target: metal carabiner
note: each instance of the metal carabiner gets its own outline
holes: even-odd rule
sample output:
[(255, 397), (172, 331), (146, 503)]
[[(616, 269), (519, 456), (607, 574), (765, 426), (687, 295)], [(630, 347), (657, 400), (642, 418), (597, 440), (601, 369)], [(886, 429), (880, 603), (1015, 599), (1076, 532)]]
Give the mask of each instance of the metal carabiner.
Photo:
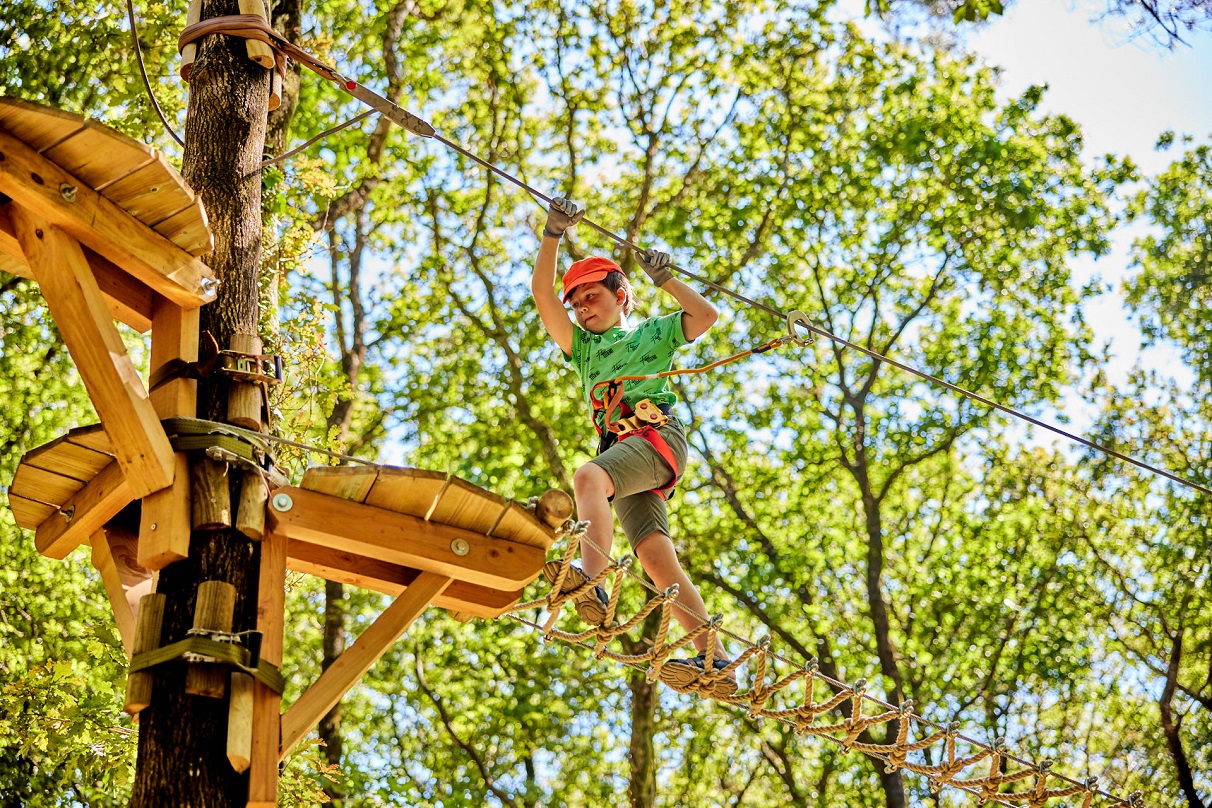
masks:
[[(799, 310), (793, 310), (787, 314), (788, 337), (800, 347), (806, 347), (812, 345), (815, 341), (815, 337), (811, 330), (811, 325), (805, 313)], [(802, 326), (807, 332), (809, 336), (803, 337), (798, 336), (797, 326)]]

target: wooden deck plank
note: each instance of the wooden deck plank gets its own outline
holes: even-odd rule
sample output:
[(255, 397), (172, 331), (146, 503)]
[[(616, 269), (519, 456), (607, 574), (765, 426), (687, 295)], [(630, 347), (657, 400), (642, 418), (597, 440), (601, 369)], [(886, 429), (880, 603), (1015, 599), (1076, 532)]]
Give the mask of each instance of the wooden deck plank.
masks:
[[(60, 228), (157, 291), (186, 308), (195, 308), (213, 299), (213, 291), (203, 281), (214, 281), (214, 273), (200, 261), (160, 235), (116, 204), (6, 132), (0, 130), (0, 151), (5, 158), (0, 164), (0, 192), (10, 197), (17, 206)], [(28, 260), (31, 246), (20, 239)]]
[(200, 200), (196, 200), (193, 204), (153, 225), (154, 230), (186, 252), (195, 256), (201, 256), (211, 253), (214, 248), (214, 240), (205, 211)]
[(304, 489), (339, 497), (356, 502), (363, 502), (379, 476), (380, 466), (352, 466), (333, 467), (317, 466), (306, 469), (299, 487)]
[(114, 453), (112, 443), (102, 424), (98, 423), (74, 428), (65, 436), (69, 442), (111, 455)]
[(385, 466), (380, 468), (378, 478), (372, 491), (367, 495), (366, 502), (374, 506), (423, 518), (429, 513), (438, 497), (448, 486), (449, 475), (436, 471)]
[(281, 511), (276, 505), (269, 510), (268, 526), (270, 530), (297, 540), (334, 548), (400, 565), (433, 572), (495, 589), (514, 590), (537, 578), (545, 559), (545, 553), (540, 549), (485, 536), (439, 523), (425, 521), (419, 517), (352, 502), (336, 497), (287, 486), (276, 490), (274, 501), (284, 494), (291, 499), (289, 510)]
[(114, 456), (74, 444), (67, 440), (58, 441), (50, 450), (30, 453), (23, 459), (22, 464), (52, 472), (86, 482), (91, 480), (113, 461)]
[(149, 163), (107, 186), (101, 194), (140, 221), (154, 229), (155, 224), (183, 211), (192, 210), (197, 196), (174, 177), (175, 172), (162, 154), (157, 153)]
[[(78, 177), (91, 187), (96, 188), (155, 160), (159, 154), (151, 147), (93, 120), (88, 120), (80, 129), (51, 147), (41, 150), (43, 155), (70, 173)], [(23, 134), (18, 130), (17, 134), (20, 138)]]
[(14, 520), (18, 527), (29, 530), (35, 530), (37, 526), (57, 512), (56, 508), (48, 504), (29, 499), (13, 493), (10, 489), (8, 496), (9, 507), (13, 514)]
[(17, 468), (10, 491), (20, 496), (49, 504), (60, 505), (66, 502), (83, 487), (87, 481), (43, 469), (23, 462)]
[(22, 140), (35, 150), (40, 151), (51, 146), (83, 128), (86, 120), (80, 115), (10, 97), (0, 99), (0, 128), (19, 134)]

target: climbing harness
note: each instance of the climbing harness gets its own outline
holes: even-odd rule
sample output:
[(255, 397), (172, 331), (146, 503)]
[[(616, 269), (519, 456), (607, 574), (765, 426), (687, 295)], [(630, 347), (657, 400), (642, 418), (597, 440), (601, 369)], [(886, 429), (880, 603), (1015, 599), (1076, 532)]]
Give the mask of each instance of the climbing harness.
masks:
[[(661, 591), (630, 571), (632, 556), (621, 557), (598, 574), (564, 590), (582, 544), (588, 543), (609, 558), (607, 551), (587, 537), (587, 522), (567, 521), (556, 534), (569, 540), (560, 560), (550, 591), (542, 598), (517, 605), (509, 612), (512, 618), (541, 632), (545, 640), (558, 640), (587, 648), (599, 659), (609, 659), (644, 672), (646, 682), (664, 681), (681, 692), (745, 708), (749, 717), (781, 721), (798, 733), (820, 737), (883, 762), (886, 774), (904, 770), (925, 776), (931, 793), (939, 793), (943, 787), (954, 787), (978, 797), (983, 803), (1044, 808), (1051, 800), (1081, 796), (1080, 808), (1092, 808), (1095, 797), (1103, 798), (1102, 805), (1144, 808), (1143, 796), (1138, 790), (1123, 798), (1099, 789), (1097, 776), (1078, 781), (1052, 771), (1053, 760), (1032, 763), (1008, 753), (1004, 738), (987, 745), (960, 734), (957, 722), (943, 725), (916, 714), (912, 700), (896, 706), (868, 695), (865, 678), (850, 684), (823, 674), (814, 659), (800, 665), (774, 652), (769, 636), (756, 642), (724, 630), (721, 616), (701, 616), (677, 602), (678, 586)], [(609, 592), (603, 623), (580, 632), (568, 632), (555, 627), (564, 607), (592, 594), (597, 585)], [(620, 654), (606, 647), (613, 639), (630, 631), (659, 609), (659, 623), (650, 648), (643, 654)], [(706, 635), (703, 672), (691, 680), (667, 675), (672, 656)], [(654, 594), (633, 617), (619, 622), (617, 616), (624, 578), (632, 578)], [(699, 627), (672, 641), (669, 632), (674, 607), (700, 620)], [(721, 633), (744, 645), (744, 651), (721, 669), (715, 666)], [(744, 664), (752, 674), (749, 689), (725, 695), (734, 688), (720, 686)], [(884, 743), (873, 742), (867, 730), (888, 724), (890, 731)], [(542, 624), (523, 616), (539, 608), (548, 613)], [(822, 686), (829, 693), (823, 701), (817, 697)], [(841, 713), (841, 720), (829, 720), (830, 713)], [(912, 728), (918, 727), (917, 738), (909, 739)]]
[[(595, 414), (593, 421), (599, 435), (599, 455), (616, 441), (636, 437), (647, 441), (673, 472), (673, 479), (666, 485), (652, 490), (663, 499), (669, 499), (684, 471), (678, 465), (672, 450), (658, 431), (668, 420), (672, 408), (667, 405), (656, 405), (646, 398), (636, 402), (634, 410), (624, 402), (624, 383), (703, 373), (750, 356), (764, 354), (788, 344), (804, 346), (812, 344), (813, 338), (800, 336), (797, 328), (808, 325), (806, 314), (797, 310), (787, 314), (788, 333), (755, 347), (699, 367), (684, 369), (673, 369), (653, 374), (622, 376), (596, 383), (591, 387), (589, 395), (591, 407)], [(596, 416), (598, 412), (603, 413), (603, 425), (599, 427)], [(622, 418), (614, 419), (615, 410), (621, 413)]]

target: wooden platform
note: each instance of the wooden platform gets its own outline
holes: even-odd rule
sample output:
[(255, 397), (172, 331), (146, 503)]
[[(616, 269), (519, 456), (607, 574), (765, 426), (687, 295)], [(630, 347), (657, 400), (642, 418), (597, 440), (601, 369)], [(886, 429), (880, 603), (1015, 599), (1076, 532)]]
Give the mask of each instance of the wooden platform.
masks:
[[(200, 279), (214, 277), (197, 258), (213, 250), (213, 240), (201, 201), (159, 151), (99, 123), (79, 115), (14, 98), (0, 97), (0, 151), (6, 158), (0, 165), (0, 191), (75, 236), (82, 243), (112, 315), (143, 333), (150, 328), (154, 291), (189, 309), (210, 300), (199, 288)], [(15, 226), (5, 206), (0, 206), (0, 269), (29, 279), (34, 277), (29, 261), (17, 240)], [(145, 233), (161, 240), (158, 244), (144, 237)]]
[[(537, 578), (555, 533), (519, 503), (486, 490), (460, 478), (433, 471), (382, 466), (309, 468), (298, 490), (281, 489), (295, 504), (284, 513), (271, 506), (268, 528), (288, 537), (288, 568), (393, 595), (401, 593), (423, 570), (448, 574), (455, 579), (434, 604), (453, 611), (489, 618), (498, 617), (519, 600), (525, 585)], [(465, 542), (465, 555), (457, 555), (451, 544)]]
[[(467, 615), (497, 618), (519, 601), (525, 585), (537, 577), (555, 533), (521, 504), (441, 472), (380, 466), (309, 468), (299, 488), (280, 488), (273, 494), (290, 496), (291, 506), (286, 512), (270, 507), (267, 528), (288, 538), (286, 568), (392, 595), (400, 595), (425, 571), (443, 573), (455, 579), (435, 601), (435, 605)], [(7, 496), (19, 527), (34, 531), (39, 553), (61, 559), (84, 543), (134, 499), (119, 471), (108, 437), (99, 425), (80, 427), (24, 455)]]

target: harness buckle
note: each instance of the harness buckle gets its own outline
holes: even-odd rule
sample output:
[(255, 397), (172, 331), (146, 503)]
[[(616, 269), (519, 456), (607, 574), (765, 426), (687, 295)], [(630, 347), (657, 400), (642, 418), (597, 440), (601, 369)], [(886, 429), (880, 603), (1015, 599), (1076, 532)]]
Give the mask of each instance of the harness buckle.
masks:
[(652, 403), (649, 399), (645, 398), (637, 403), (631, 415), (607, 423), (607, 429), (620, 438), (642, 430), (646, 427), (658, 428), (668, 423), (668, 416), (656, 405)]

